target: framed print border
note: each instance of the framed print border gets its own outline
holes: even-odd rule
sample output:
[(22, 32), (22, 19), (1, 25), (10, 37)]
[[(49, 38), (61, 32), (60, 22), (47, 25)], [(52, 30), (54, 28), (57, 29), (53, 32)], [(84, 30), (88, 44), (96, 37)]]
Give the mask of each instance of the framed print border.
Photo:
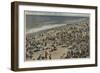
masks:
[[(97, 7), (95, 6), (90, 6), (76, 5), (61, 4), (56, 4), (44, 3), (40, 3), (28, 2), (24, 2), (14, 1), (16, 2), (12, 2), (11, 5), (11, 70), (16, 71), (21, 71), (36, 70), (40, 70), (53, 69), (68, 68), (87, 67), (97, 66)], [(72, 8), (79, 8), (90, 9), (94, 9), (95, 11), (95, 63), (93, 64), (89, 64), (75, 65), (70, 65), (56, 66), (52, 66), (48, 67), (50, 66), (46, 67), (38, 67), (30, 68), (32, 67), (28, 68), (19, 68), (19, 55), (18, 57), (19, 53), (19, 5), (25, 5), (29, 6), (27, 5), (31, 6), (35, 6), (33, 5), (38, 6), (43, 6), (47, 7), (45, 6), (52, 7), (58, 7), (67, 8), (65, 7)]]

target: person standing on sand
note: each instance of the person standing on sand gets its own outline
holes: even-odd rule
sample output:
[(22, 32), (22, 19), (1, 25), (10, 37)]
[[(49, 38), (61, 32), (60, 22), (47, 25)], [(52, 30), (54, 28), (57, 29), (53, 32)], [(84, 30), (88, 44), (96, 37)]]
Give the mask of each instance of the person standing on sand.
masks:
[(49, 54), (49, 59), (53, 59), (51, 57), (51, 54)]
[(45, 59), (51, 59), (51, 56), (49, 48), (46, 48), (44, 51), (45, 55)]
[(45, 48), (44, 53), (45, 59), (47, 59), (47, 54), (48, 56), (47, 50)]

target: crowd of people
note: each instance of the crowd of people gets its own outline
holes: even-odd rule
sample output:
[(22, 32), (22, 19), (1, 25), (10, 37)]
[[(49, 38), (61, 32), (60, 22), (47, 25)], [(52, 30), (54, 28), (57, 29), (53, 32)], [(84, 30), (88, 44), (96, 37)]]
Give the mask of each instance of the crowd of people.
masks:
[(41, 60), (48, 59), (52, 59), (56, 58), (54, 57), (54, 53), (58, 53), (56, 52), (60, 49), (64, 50), (62, 49), (68, 49), (63, 53), (62, 51), (60, 56), (60, 54), (55, 54), (59, 57), (56, 57), (60, 59), (73, 58), (85, 58), (89, 57), (89, 51), (90, 53), (89, 44), (89, 23), (85, 21), (82, 22), (73, 24), (67, 24), (63, 26), (53, 28), (46, 30), (41, 31), (36, 33), (28, 34), (26, 34), (26, 43), (25, 41), (26, 45), (25, 44), (26, 48), (25, 50), (26, 52), (25, 56), (26, 60)]

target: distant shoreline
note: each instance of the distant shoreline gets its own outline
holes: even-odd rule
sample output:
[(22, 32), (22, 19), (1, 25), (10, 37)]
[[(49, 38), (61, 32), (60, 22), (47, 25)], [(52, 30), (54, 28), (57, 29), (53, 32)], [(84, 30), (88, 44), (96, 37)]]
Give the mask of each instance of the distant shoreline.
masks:
[(25, 33), (28, 34), (41, 31), (41, 30), (45, 30), (53, 28), (63, 26), (68, 24), (60, 24), (62, 25), (54, 24), (56, 25), (51, 25), (43, 26), (40, 28), (34, 28), (30, 30), (27, 32)]
[(85, 19), (79, 19), (81, 20), (76, 20), (72, 21), (74, 20), (69, 21), (65, 24), (59, 24), (61, 25), (57, 24), (51, 25), (50, 24), (42, 26), (42, 27), (37, 28), (33, 28), (27, 31), (26, 34), (29, 34), (37, 32), (44, 30), (51, 29), (57, 27), (63, 26), (68, 24), (79, 23), (83, 21), (89, 21)]

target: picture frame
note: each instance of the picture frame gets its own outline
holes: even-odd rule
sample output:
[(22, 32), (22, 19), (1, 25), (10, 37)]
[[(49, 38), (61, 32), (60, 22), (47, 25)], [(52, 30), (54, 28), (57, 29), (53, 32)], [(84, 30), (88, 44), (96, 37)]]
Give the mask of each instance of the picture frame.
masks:
[(16, 1), (11, 3), (11, 70), (15, 71), (19, 71), (38, 70), (56, 69), (67, 68), (71, 68), (88, 67), (92, 67), (97, 66), (97, 7), (95, 6), (76, 5), (62, 4), (39, 3), (31, 2), (22, 2)]

